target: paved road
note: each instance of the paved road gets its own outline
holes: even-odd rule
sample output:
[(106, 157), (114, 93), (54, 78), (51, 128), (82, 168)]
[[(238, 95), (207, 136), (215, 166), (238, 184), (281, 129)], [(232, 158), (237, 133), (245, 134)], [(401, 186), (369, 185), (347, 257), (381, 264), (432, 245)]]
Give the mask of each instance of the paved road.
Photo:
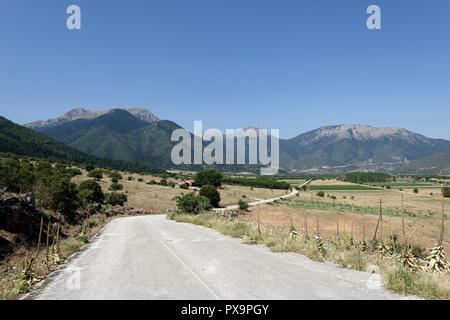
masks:
[(25, 298), (28, 299), (240, 299), (398, 299), (402, 297), (388, 293), (377, 286), (376, 276), (367, 273), (341, 269), (329, 263), (314, 262), (301, 255), (292, 253), (272, 253), (267, 247), (243, 245), (240, 240), (221, 235), (213, 230), (189, 224), (184, 224), (166, 220), (165, 216), (126, 217), (114, 220), (86, 247), (57, 270), (43, 282), (41, 286)]

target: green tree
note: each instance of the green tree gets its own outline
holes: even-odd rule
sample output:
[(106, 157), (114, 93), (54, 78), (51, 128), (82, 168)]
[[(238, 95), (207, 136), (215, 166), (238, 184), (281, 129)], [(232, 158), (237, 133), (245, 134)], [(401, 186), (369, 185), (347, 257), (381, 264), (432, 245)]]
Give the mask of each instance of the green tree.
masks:
[(219, 170), (212, 168), (211, 168), (198, 172), (195, 176), (195, 184), (199, 186), (207, 185), (211, 185), (217, 188), (217, 187), (221, 186), (222, 182), (223, 175), (222, 174)]
[(116, 171), (112, 171), (114, 172), (109, 173), (109, 175), (108, 175), (110, 179), (114, 179), (115, 181), (116, 182), (123, 179), (122, 175)]
[(83, 182), (79, 185), (78, 190), (79, 196), (83, 203), (83, 204), (92, 203), (101, 203), (104, 201), (105, 197), (100, 185), (95, 181), (93, 180), (88, 180)]
[(209, 199), (210, 202), (212, 206), (217, 207), (219, 206), (219, 202), (221, 201), (220, 193), (219, 192), (214, 186), (210, 185), (205, 185), (203, 186), (202, 186), (199, 192), (200, 197), (201, 196), (204, 196)]
[(245, 201), (241, 199), (239, 199), (238, 204), (240, 210), (247, 211), (249, 207), (249, 204)]
[(185, 195), (175, 197), (178, 209), (186, 213), (194, 214), (198, 214), (203, 211), (212, 209), (209, 199), (203, 196), (198, 196), (194, 193), (190, 193)]
[(450, 187), (444, 187), (442, 188), (442, 192), (444, 196), (444, 197), (449, 198), (450, 198)]
[(34, 191), (35, 196), (38, 203), (43, 208), (63, 213), (67, 220), (72, 221), (74, 217), (74, 213), (79, 206), (77, 189), (75, 184), (65, 177), (61, 177), (54, 175), (52, 176), (39, 178)]
[(105, 199), (106, 203), (114, 206), (117, 205), (123, 206), (125, 202), (129, 201), (128, 200), (127, 195), (126, 195), (123, 193), (117, 193), (113, 192), (115, 193), (109, 193), (105, 194)]
[(89, 172), (87, 176), (91, 178), (93, 178), (98, 181), (99, 179), (100, 181), (103, 177), (103, 173), (102, 170), (98, 169), (94, 169)]
[(115, 191), (122, 190), (124, 186), (122, 184), (116, 183), (112, 183), (110, 187), (110, 191), (111, 190)]

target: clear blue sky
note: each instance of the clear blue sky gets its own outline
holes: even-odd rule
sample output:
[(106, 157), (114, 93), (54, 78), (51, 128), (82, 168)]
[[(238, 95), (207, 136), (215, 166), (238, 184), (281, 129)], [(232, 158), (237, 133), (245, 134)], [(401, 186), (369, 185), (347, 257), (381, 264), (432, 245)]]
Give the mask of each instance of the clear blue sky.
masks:
[[(450, 139), (450, 1), (446, 0), (327, 0), (108, 0), (1, 0), (0, 5), (0, 115), (19, 123), (56, 117), (73, 108), (80, 107), (96, 110), (118, 106), (147, 108), (160, 118), (172, 120), (192, 131), (193, 120), (203, 120), (206, 128), (238, 128), (252, 125), (280, 129), (281, 136), (285, 138), (328, 124), (358, 123), (379, 126), (400, 126), (429, 136)], [(371, 31), (366, 28), (366, 8), (372, 3), (382, 8), (382, 31)], [(80, 5), (82, 12), (82, 31), (66, 30), (66, 8), (72, 4)]]

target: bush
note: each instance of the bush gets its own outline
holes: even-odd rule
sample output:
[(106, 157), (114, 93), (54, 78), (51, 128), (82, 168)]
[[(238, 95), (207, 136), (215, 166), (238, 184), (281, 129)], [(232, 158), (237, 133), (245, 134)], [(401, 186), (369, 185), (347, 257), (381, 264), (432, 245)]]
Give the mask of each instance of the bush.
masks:
[(199, 194), (200, 196), (204, 196), (209, 199), (210, 202), (212, 206), (217, 207), (219, 206), (220, 199), (221, 200), (219, 191), (213, 186), (211, 185), (205, 185), (201, 187)]
[(168, 184), (168, 186), (174, 188), (176, 184), (172, 181), (169, 181)]
[(143, 182), (143, 178), (138, 178), (138, 182)]
[(189, 188), (188, 184), (184, 183), (183, 183), (178, 186), (182, 189), (188, 189)]
[(442, 187), (442, 192), (444, 197), (446, 198), (450, 198), (450, 187), (444, 187), (443, 189)]
[(81, 183), (78, 188), (78, 192), (79, 196), (83, 203), (84, 204), (98, 202), (96, 203), (101, 203), (104, 201), (105, 197), (100, 185), (95, 181), (93, 180), (88, 180)]
[(87, 164), (85, 167), (85, 170), (89, 171), (87, 172), (94, 170), (95, 168), (95, 166), (91, 164)]
[(116, 183), (112, 183), (109, 189), (115, 191), (122, 190), (124, 186), (122, 184)]
[(167, 180), (165, 179), (161, 179), (159, 184), (163, 186), (167, 186), (168, 184)]
[(413, 192), (417, 194), (418, 192), (419, 194), (419, 192), (418, 188), (414, 188)]
[(315, 194), (319, 197), (324, 197), (325, 195), (326, 194), (322, 191), (320, 191)]
[(198, 214), (203, 211), (212, 209), (209, 199), (203, 196), (198, 196), (194, 193), (190, 193), (185, 195), (175, 197), (177, 204), (178, 209), (186, 213), (194, 214)]
[(73, 219), (73, 215), (75, 211), (79, 206), (77, 189), (75, 184), (65, 177), (60, 177), (53, 175), (55, 176), (41, 177), (35, 186), (34, 191), (37, 201), (43, 208), (63, 213), (66, 218), (70, 221)]
[(109, 193), (105, 195), (106, 203), (114, 206), (117, 205), (123, 206), (125, 202), (127, 202), (128, 201), (127, 196), (123, 193)]
[(211, 185), (217, 188), (217, 187), (221, 186), (222, 180), (223, 177), (221, 172), (216, 169), (211, 168), (198, 172), (195, 176), (194, 181), (195, 179), (195, 184), (199, 186), (207, 185)]
[(109, 173), (108, 177), (109, 175), (109, 179), (110, 177), (113, 181), (113, 179), (117, 182), (118, 180), (122, 180), (123, 178), (121, 174), (116, 171), (112, 171), (114, 172)]
[(249, 204), (245, 201), (241, 199), (239, 199), (238, 204), (240, 210), (247, 211), (249, 207)]
[(94, 169), (96, 170), (91, 170), (88, 174), (87, 176), (91, 178), (94, 178), (96, 180), (101, 180), (103, 177), (103, 172), (99, 169)]

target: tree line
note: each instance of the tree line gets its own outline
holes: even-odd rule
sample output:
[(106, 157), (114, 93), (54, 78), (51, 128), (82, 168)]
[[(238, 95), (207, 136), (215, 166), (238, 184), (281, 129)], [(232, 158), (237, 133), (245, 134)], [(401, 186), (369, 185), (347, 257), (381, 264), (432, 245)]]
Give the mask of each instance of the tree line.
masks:
[(348, 173), (346, 174), (344, 179), (345, 181), (359, 184), (364, 183), (390, 182), (394, 179), (391, 175), (385, 173), (369, 172), (351, 172), (353, 173)]

